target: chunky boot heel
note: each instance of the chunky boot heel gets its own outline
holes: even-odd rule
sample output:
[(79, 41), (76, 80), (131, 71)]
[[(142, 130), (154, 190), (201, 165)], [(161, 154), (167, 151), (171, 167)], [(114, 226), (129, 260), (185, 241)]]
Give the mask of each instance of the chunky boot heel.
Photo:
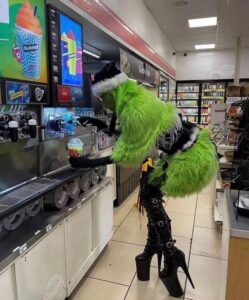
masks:
[(152, 257), (148, 258), (150, 259), (144, 260), (137, 260), (137, 258), (136, 258), (137, 276), (138, 280), (142, 281), (146, 281), (150, 280), (150, 269), (151, 261)]
[(178, 278), (177, 276), (171, 276), (169, 277), (160, 277), (161, 280), (164, 284), (169, 293), (172, 297), (179, 297), (183, 296), (184, 293)]

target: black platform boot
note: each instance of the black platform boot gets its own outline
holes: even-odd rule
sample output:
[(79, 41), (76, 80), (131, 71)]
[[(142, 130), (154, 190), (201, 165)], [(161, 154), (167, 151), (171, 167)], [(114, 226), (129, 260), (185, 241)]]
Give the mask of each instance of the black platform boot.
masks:
[(160, 272), (159, 276), (162, 281), (167, 289), (170, 295), (174, 297), (181, 297), (184, 293), (178, 278), (177, 271), (180, 266), (185, 273), (193, 288), (195, 287), (190, 276), (186, 262), (184, 253), (176, 247), (174, 245), (176, 241), (172, 239), (171, 228), (171, 222), (162, 206), (156, 213), (154, 210), (154, 220), (159, 219), (156, 224), (157, 225), (156, 229), (160, 243), (160, 247), (164, 257), (164, 269)]
[(193, 287), (194, 288), (187, 266), (184, 253), (176, 247), (174, 246), (175, 242), (172, 237), (171, 230), (171, 221), (164, 209), (163, 204), (162, 195), (160, 191), (156, 188), (146, 183), (143, 187), (143, 205), (151, 222), (155, 229), (159, 242), (159, 251), (161, 250), (164, 256), (164, 269), (160, 273), (160, 278), (164, 284), (168, 291), (171, 296), (176, 297), (181, 297), (183, 294), (183, 290), (180, 283), (177, 275), (177, 271), (179, 267), (183, 267), (182, 268)]
[(158, 240), (156, 231), (155, 230), (154, 226), (152, 226), (150, 220), (149, 221), (147, 226), (148, 230), (148, 235), (147, 242), (145, 246), (144, 250), (141, 254), (137, 255), (135, 259), (136, 263), (137, 273), (138, 280), (143, 281), (148, 281), (150, 278), (150, 268), (152, 257), (156, 254), (157, 254), (158, 260), (158, 272), (160, 272), (161, 266), (162, 252), (159, 248)]
[(175, 244), (170, 242), (165, 245), (162, 246), (164, 249), (163, 253), (164, 257), (164, 269), (161, 271), (159, 276), (162, 281), (169, 292), (170, 295), (174, 297), (181, 297), (184, 293), (178, 278), (177, 272), (179, 267), (181, 267), (186, 275), (191, 284), (193, 288), (195, 288), (193, 282), (189, 273), (185, 258), (185, 253), (173, 245)]

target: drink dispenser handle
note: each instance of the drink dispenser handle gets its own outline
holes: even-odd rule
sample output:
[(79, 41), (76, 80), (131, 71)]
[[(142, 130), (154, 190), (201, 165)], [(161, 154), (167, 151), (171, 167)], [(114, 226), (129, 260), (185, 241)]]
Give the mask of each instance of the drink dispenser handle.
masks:
[(29, 121), (28, 119), (29, 134), (31, 138), (36, 138), (37, 134), (37, 121), (34, 119), (30, 119)]
[(18, 123), (15, 121), (9, 121), (8, 125), (9, 131), (9, 138), (10, 138), (12, 142), (17, 142), (18, 140)]

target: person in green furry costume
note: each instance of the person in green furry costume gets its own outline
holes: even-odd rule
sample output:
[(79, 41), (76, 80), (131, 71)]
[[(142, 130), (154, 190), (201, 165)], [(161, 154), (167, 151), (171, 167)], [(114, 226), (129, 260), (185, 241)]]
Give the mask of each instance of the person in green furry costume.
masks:
[[(154, 168), (150, 167), (147, 172), (143, 172), (140, 187), (140, 202), (147, 212), (148, 222), (148, 238), (144, 251), (136, 257), (137, 275), (139, 280), (150, 280), (150, 265), (153, 255), (157, 253), (158, 261), (159, 276), (171, 295), (178, 298), (184, 294), (177, 275), (177, 269), (181, 267), (194, 288), (186, 263), (184, 253), (176, 247), (171, 232), (171, 221), (163, 207), (163, 195), (170, 197), (182, 197), (199, 192), (212, 180), (217, 168), (216, 149), (209, 136), (208, 131), (199, 129), (196, 125), (182, 121), (178, 115), (175, 105), (163, 102), (143, 87), (130, 80), (111, 63), (105, 66), (103, 70), (95, 75), (95, 79), (93, 83), (93, 91), (96, 96), (102, 96), (103, 106), (113, 111), (120, 124), (120, 129), (113, 153), (110, 157), (95, 159), (90, 159), (85, 157), (75, 158), (71, 157), (69, 161), (74, 168), (83, 168), (94, 167), (109, 163), (116, 163), (126, 166), (132, 166), (136, 167), (142, 164), (150, 154), (156, 144), (162, 153)], [(164, 255), (164, 267), (161, 271), (161, 259)], [(84, 117), (80, 122), (86, 124)]]

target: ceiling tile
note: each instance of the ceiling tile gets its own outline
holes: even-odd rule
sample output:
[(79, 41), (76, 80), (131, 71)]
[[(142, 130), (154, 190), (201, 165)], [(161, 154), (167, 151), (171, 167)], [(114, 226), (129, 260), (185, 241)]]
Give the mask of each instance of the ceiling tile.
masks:
[(144, 0), (145, 3), (157, 22), (159, 26), (172, 43), (176, 51), (184, 51), (192, 49), (194, 44), (208, 42), (216, 42), (216, 37), (217, 27), (201, 28), (190, 29), (188, 26), (188, 19), (212, 16), (218, 16), (218, 22), (217, 49), (234, 48), (236, 44), (236, 37), (241, 36), (243, 46), (248, 45), (249, 43), (249, 19), (248, 15), (249, 9), (249, 0), (188, 0), (188, 6), (180, 7), (175, 6), (176, 0)]

